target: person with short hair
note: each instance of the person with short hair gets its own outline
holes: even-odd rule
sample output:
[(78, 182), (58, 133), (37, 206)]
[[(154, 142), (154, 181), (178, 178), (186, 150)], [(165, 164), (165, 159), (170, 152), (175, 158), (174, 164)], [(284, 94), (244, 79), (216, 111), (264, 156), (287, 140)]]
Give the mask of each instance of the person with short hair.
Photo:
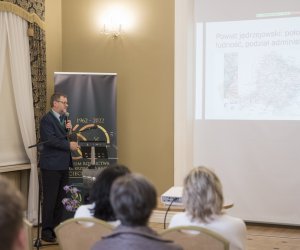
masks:
[(117, 219), (121, 220), (121, 225), (114, 230), (112, 234), (104, 237), (93, 246), (91, 250), (104, 250), (108, 249), (115, 250), (123, 249), (138, 250), (144, 249), (151, 250), (180, 250), (183, 248), (173, 243), (172, 241), (161, 238), (157, 233), (147, 226), (152, 210), (156, 207), (157, 197), (156, 191), (154, 187), (147, 179), (140, 175), (136, 174), (129, 174), (118, 178), (112, 185), (110, 196), (110, 200)]
[(25, 204), (23, 198), (21, 194), (15, 187), (12, 183), (3, 176), (0, 176), (0, 249), (11, 250), (22, 250), (26, 249), (26, 237), (25, 230), (23, 222), (23, 213), (25, 209)]
[(43, 116), (40, 122), (40, 137), (42, 144), (40, 151), (40, 157), (39, 164), (41, 169), (43, 198), (42, 201), (42, 228), (41, 239), (47, 242), (55, 242), (56, 240), (54, 229), (63, 219), (63, 213), (64, 209), (62, 201), (65, 196), (64, 186), (68, 185), (69, 177), (69, 167), (73, 167), (71, 154), (71, 150), (76, 150), (80, 147), (77, 142), (68, 140), (68, 131), (70, 131), (72, 127), (71, 122), (67, 117), (68, 100), (66, 95), (62, 93), (54, 93), (51, 97), (50, 101), (51, 109), (48, 113)]
[(83, 205), (78, 208), (75, 213), (74, 218), (92, 218), (94, 217), (103, 220), (107, 222), (113, 226), (117, 226), (121, 223), (117, 220), (109, 199), (110, 191), (112, 185), (115, 179), (119, 177), (130, 173), (130, 170), (126, 166), (117, 164), (112, 166), (107, 167), (103, 170), (100, 173), (97, 177), (92, 187), (90, 198), (92, 204)]
[(183, 201), (186, 211), (173, 216), (168, 227), (170, 228), (178, 226), (200, 226), (213, 231), (219, 234), (229, 241), (230, 245), (230, 250), (240, 250), (245, 249), (246, 239), (246, 226), (242, 219), (226, 215), (223, 211), (223, 204), (224, 200), (223, 196), (222, 185), (217, 175), (213, 171), (206, 167), (198, 167), (191, 170), (184, 180), (183, 197)]

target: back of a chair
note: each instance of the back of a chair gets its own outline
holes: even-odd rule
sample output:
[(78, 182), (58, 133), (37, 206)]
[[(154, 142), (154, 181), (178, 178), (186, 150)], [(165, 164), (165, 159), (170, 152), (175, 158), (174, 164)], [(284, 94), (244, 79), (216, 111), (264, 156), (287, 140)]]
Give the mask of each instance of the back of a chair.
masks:
[(24, 218), (23, 221), (23, 223), (25, 231), (27, 243), (26, 246), (26, 250), (33, 250), (33, 242), (32, 229), (32, 225), (28, 220)]
[(176, 227), (168, 229), (162, 232), (161, 236), (166, 239), (172, 240), (176, 243), (180, 245), (186, 250), (229, 250), (229, 242), (224, 238), (220, 235), (208, 229), (196, 226), (179, 226), (181, 227)]
[(85, 250), (89, 249), (94, 245), (96, 241), (100, 240), (102, 236), (108, 235), (112, 232), (113, 228), (111, 225), (101, 220), (94, 218), (73, 218), (63, 222), (55, 228), (55, 232), (57, 236), (58, 242), (62, 250)]

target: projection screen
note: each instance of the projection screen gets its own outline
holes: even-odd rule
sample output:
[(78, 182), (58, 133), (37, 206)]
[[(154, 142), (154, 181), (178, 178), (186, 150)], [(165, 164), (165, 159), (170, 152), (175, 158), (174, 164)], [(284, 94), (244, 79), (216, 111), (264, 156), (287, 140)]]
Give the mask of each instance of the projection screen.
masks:
[(278, 1), (274, 0), (258, 1), (241, 1), (195, 0), (196, 67), (196, 90), (194, 136), (194, 166), (203, 165), (212, 167), (221, 178), (226, 199), (233, 201), (235, 206), (227, 212), (248, 221), (300, 225), (300, 191), (298, 187), (300, 182), (300, 1)]

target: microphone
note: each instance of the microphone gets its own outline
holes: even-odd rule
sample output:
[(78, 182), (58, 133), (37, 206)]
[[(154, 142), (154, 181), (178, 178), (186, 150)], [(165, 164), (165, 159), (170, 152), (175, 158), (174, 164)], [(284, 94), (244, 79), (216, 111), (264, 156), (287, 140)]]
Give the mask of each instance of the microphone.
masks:
[[(69, 140), (69, 141), (73, 142), (77, 142), (77, 137), (76, 133), (72, 133), (72, 132), (70, 128), (66, 128)], [(70, 114), (68, 113), (70, 112), (65, 112), (65, 122), (67, 123), (69, 119)]]
[[(70, 116), (69, 112), (65, 112), (65, 123), (67, 123), (69, 119), (69, 114)], [(71, 129), (70, 128), (66, 128), (68, 134), (72, 133), (71, 132)]]

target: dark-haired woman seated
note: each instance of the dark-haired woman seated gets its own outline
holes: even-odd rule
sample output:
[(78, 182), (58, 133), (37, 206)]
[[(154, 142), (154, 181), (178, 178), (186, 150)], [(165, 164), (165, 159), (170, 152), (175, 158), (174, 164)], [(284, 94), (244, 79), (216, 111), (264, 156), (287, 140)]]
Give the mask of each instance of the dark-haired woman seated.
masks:
[(83, 205), (78, 208), (75, 213), (74, 218), (89, 218), (94, 217), (105, 221), (114, 226), (121, 224), (116, 218), (114, 213), (109, 199), (110, 191), (112, 184), (118, 177), (123, 176), (131, 172), (126, 166), (120, 165), (116, 165), (112, 166), (106, 168), (98, 175), (94, 184), (92, 188), (90, 199), (92, 203), (87, 205)]

